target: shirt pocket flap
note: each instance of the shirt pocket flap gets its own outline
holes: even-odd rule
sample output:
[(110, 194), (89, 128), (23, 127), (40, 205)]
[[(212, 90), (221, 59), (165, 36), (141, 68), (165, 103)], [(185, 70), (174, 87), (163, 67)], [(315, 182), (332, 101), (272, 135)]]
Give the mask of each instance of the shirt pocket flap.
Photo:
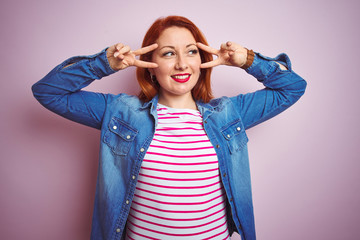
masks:
[(115, 117), (113, 117), (109, 123), (109, 130), (119, 136), (126, 141), (133, 141), (135, 138), (138, 132), (138, 131), (132, 128), (127, 124), (119, 119)]
[(126, 156), (128, 153), (138, 132), (137, 130), (131, 127), (125, 122), (115, 117), (113, 117), (110, 121), (108, 125), (108, 128), (105, 133), (103, 139), (104, 141), (110, 148), (115, 155)]
[(237, 119), (221, 128), (221, 132), (223, 136), (227, 141), (230, 152), (232, 153), (236, 151), (240, 151), (247, 143), (248, 142), (248, 138), (245, 132), (245, 129), (242, 124), (241, 119)]

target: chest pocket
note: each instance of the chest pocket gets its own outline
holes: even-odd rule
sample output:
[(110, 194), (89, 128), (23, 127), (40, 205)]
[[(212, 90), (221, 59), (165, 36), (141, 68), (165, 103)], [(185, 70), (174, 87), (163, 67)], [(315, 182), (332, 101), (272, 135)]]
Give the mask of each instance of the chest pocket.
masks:
[(245, 132), (245, 128), (244, 128), (240, 119), (239, 119), (232, 122), (221, 128), (221, 132), (227, 143), (230, 151), (230, 153), (235, 153), (233, 152), (239, 151), (247, 144), (248, 140), (248, 138)]
[(127, 155), (135, 138), (138, 133), (138, 131), (132, 128), (126, 123), (119, 119), (115, 117), (113, 117), (110, 122), (109, 122), (107, 131), (104, 136), (104, 142), (110, 147), (114, 154), (119, 155)]

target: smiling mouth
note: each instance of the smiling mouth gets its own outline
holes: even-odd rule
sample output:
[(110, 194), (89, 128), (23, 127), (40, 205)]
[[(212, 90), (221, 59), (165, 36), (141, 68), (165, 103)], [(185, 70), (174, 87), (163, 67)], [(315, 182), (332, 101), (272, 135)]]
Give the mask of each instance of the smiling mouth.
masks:
[(177, 75), (172, 75), (171, 78), (175, 81), (180, 83), (184, 83), (188, 81), (190, 78), (191, 74), (175, 74)]

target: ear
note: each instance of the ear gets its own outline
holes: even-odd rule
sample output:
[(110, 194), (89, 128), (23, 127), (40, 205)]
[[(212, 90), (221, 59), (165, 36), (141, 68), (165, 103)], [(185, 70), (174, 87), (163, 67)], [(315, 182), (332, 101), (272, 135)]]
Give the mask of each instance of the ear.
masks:
[(154, 69), (150, 68), (146, 69), (149, 71), (150, 75), (156, 75), (154, 73)]

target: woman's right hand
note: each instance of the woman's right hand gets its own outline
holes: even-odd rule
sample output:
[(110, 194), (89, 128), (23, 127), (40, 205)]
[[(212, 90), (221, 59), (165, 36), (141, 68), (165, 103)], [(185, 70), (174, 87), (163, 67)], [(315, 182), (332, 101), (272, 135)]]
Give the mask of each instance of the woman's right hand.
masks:
[(136, 56), (144, 54), (152, 51), (156, 49), (158, 46), (156, 43), (146, 47), (133, 51), (131, 51), (130, 47), (121, 43), (119, 43), (112, 46), (107, 49), (107, 57), (110, 65), (113, 70), (122, 70), (130, 66), (134, 66), (144, 68), (157, 68), (158, 66), (156, 63), (143, 61), (137, 59)]

